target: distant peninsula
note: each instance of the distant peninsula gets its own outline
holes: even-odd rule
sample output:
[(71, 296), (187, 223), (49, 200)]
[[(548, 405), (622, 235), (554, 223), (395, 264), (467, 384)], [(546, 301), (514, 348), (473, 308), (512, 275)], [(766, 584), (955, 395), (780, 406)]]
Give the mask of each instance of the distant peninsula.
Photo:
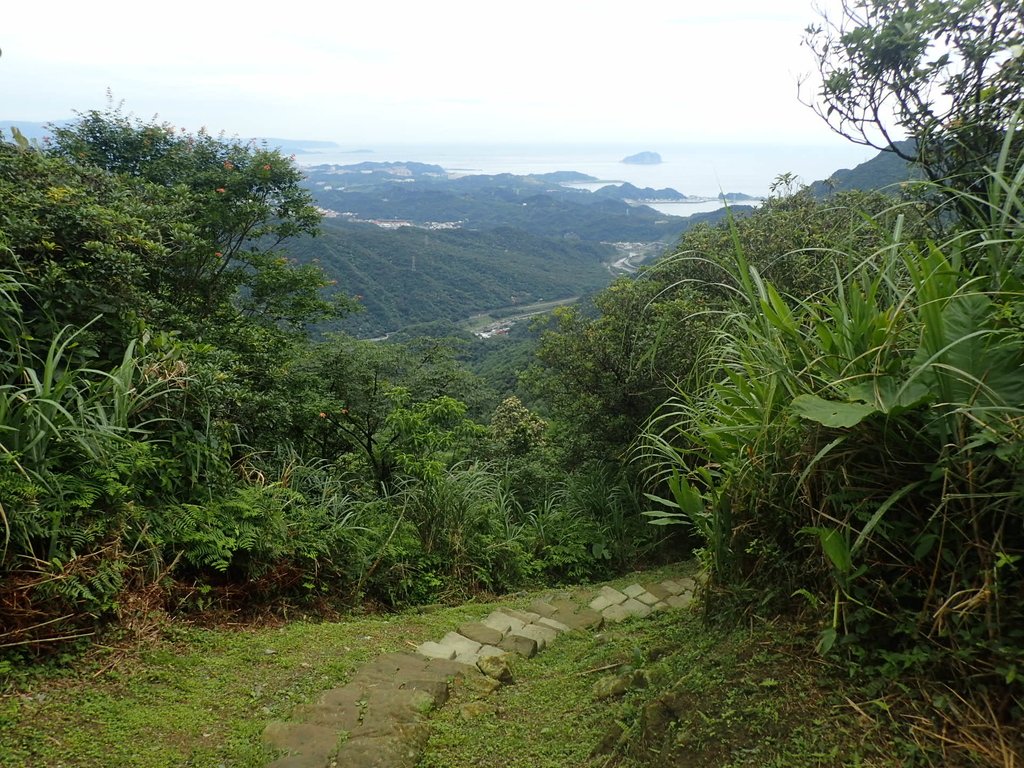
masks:
[(620, 162), (630, 164), (652, 165), (662, 163), (662, 159), (659, 153), (651, 151), (646, 151), (625, 157)]
[(627, 201), (646, 202), (658, 201), (663, 202), (679, 202), (687, 200), (688, 196), (672, 188), (654, 189), (649, 187), (639, 188), (629, 183), (623, 183), (619, 185), (610, 184), (597, 190), (592, 194), (596, 196)]

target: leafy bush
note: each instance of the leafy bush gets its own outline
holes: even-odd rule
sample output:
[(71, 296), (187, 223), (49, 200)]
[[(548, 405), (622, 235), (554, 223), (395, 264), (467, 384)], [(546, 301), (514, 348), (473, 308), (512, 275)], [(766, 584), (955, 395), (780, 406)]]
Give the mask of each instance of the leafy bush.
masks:
[(818, 645), (823, 652), (837, 645), (860, 663), (893, 677), (927, 669), (935, 676), (986, 691), (1003, 718), (1020, 714), (1022, 688), (1018, 675), (1024, 643), (1024, 560), (1022, 460), (1024, 456), (1024, 342), (1019, 267), (1024, 179), (1021, 158), (1005, 156), (984, 186), (1001, 192), (993, 199), (968, 201), (984, 214), (973, 222), (961, 218), (959, 232), (946, 241), (907, 240), (898, 221), (888, 245), (871, 252), (836, 258), (833, 285), (814, 297), (784, 296), (738, 249), (731, 277), (739, 302), (718, 333), (708, 359), (708, 380), (698, 391), (678, 392), (649, 425), (644, 456), (669, 489), (668, 509), (655, 514), (663, 521), (687, 520), (703, 538), (707, 560), (718, 584), (745, 592), (751, 601), (787, 604), (797, 595), (829, 611)]

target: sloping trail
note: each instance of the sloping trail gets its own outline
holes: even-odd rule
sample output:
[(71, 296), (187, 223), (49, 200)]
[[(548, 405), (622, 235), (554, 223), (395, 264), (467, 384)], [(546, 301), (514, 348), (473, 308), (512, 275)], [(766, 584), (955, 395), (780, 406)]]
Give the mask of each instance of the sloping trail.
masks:
[(127, 649), (98, 646), (64, 667), (33, 669), (0, 695), (0, 767), (5, 768), (390, 768), (724, 768), (779, 766), (848, 766), (888, 768), (903, 764), (888, 716), (872, 716), (872, 703), (850, 685), (844, 669), (815, 656), (811, 629), (779, 619), (713, 620), (718, 592), (701, 592), (712, 603), (687, 611), (694, 563), (684, 563), (617, 579), (607, 584), (511, 595), (496, 601), (472, 601), (456, 606), (426, 606), (391, 615), (354, 613), (334, 622), (292, 616), (284, 623), (199, 626), (163, 617)]
[[(557, 593), (542, 590), (505, 596), (498, 601), (474, 600), (455, 606), (427, 605), (392, 614), (354, 612), (332, 622), (293, 612), (285, 621), (235, 622), (225, 615), (214, 625), (192, 623), (186, 615), (172, 619), (143, 605), (123, 616), (123, 624), (102, 641), (45, 666), (28, 666), (5, 677), (0, 667), (0, 768), (182, 768), (263, 768), (289, 751), (269, 748), (262, 739), (269, 723), (284, 733), (294, 729), (284, 723), (302, 723), (329, 689), (343, 688), (377, 660), (412, 653), (424, 643), (442, 641), (447, 633), (485, 618), (498, 607), (527, 610), (532, 600)], [(685, 563), (618, 578), (609, 584), (622, 587), (634, 583), (683, 577), (694, 569)], [(340, 732), (354, 726), (341, 699), (335, 699), (336, 729), (330, 734), (331, 746), (341, 746)], [(600, 584), (558, 593), (584, 607)], [(591, 643), (592, 633), (575, 632), (556, 649)], [(364, 736), (369, 700), (360, 695), (350, 701), (358, 708)], [(559, 656), (557, 652), (522, 661), (524, 682), (530, 679), (529, 664)], [(481, 682), (489, 678), (460, 663), (461, 678)], [(431, 699), (412, 699), (413, 708), (436, 707), (440, 700), (433, 693)], [(394, 678), (397, 668), (379, 680), (365, 679), (377, 688)], [(449, 706), (444, 712), (458, 714), (458, 707)], [(525, 690), (520, 684), (501, 691)], [(397, 701), (381, 707), (404, 707)], [(629, 632), (631, 621), (618, 625)], [(445, 686), (457, 693), (465, 688)]]
[(633, 618), (645, 618), (659, 611), (684, 610), (692, 605), (697, 584), (691, 577), (641, 581), (616, 589), (610, 586), (549, 593), (532, 601), (526, 610), (500, 605), (478, 620), (464, 622), (438, 640), (421, 642), (412, 653), (387, 653), (362, 666), (347, 684), (323, 692), (315, 704), (297, 707), (290, 721), (275, 721), (268, 724), (262, 737), (270, 748), (288, 753), (270, 764), (270, 768), (414, 768), (418, 765), (430, 734), (429, 713), (447, 702), (451, 683), (481, 685), (492, 690), (513, 679), (506, 657), (513, 654), (529, 659), (557, 641), (562, 634), (574, 632), (597, 632), (607, 622), (616, 623)]

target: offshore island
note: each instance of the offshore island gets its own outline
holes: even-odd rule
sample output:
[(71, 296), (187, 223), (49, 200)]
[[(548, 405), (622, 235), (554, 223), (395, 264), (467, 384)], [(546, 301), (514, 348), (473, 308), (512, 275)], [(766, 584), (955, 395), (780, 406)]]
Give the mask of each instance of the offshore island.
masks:
[(623, 158), (620, 162), (628, 164), (653, 165), (659, 164), (663, 162), (659, 153), (651, 151), (645, 151)]

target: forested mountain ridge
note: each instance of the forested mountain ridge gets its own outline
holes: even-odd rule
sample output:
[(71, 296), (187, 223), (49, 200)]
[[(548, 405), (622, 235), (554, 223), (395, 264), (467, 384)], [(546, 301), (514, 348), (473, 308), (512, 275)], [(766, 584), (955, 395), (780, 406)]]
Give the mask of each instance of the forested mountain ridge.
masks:
[[(899, 194), (900, 185), (905, 182), (924, 179), (924, 175), (921, 170), (891, 151), (881, 151), (876, 156), (850, 169), (838, 169), (828, 179), (815, 181), (810, 186), (812, 193), (818, 196), (823, 196), (839, 191), (861, 190), (865, 191), (882, 190), (894, 195)], [(896, 148), (908, 154), (913, 152), (914, 142), (910, 140), (896, 142)]]
[(303, 262), (316, 262), (345, 292), (357, 295), (361, 310), (340, 320), (341, 327), (360, 336), (376, 336), (415, 324), (440, 320), (456, 321), (489, 309), (593, 292), (607, 285), (611, 276), (606, 265), (615, 259), (616, 248), (605, 244), (542, 237), (508, 227), (482, 231), (450, 230), (429, 231), (408, 226), (389, 231), (370, 224), (337, 224), (327, 219), (317, 237), (297, 239), (289, 249), (292, 256)]
[(341, 327), (363, 336), (375, 336), (413, 324), (441, 320), (457, 320), (488, 309), (588, 294), (607, 285), (614, 275), (609, 266), (624, 254), (612, 244), (661, 242), (667, 249), (690, 225), (721, 218), (721, 211), (684, 218), (665, 215), (648, 207), (624, 202), (638, 196), (685, 198), (673, 190), (640, 190), (630, 185), (605, 187), (596, 193), (564, 184), (597, 180), (572, 170), (538, 175), (449, 175), (441, 166), (412, 162), (365, 162), (343, 166), (318, 166), (308, 169), (305, 183), (326, 215), (319, 237), (296, 240), (290, 251), (303, 263), (315, 259), (346, 292), (359, 295), (363, 311), (341, 320)]
[[(597, 193), (565, 185), (546, 175), (448, 175), (440, 167), (415, 163), (362, 163), (352, 166), (320, 166), (307, 169), (307, 185), (319, 205), (329, 211), (360, 219), (381, 220), (403, 220), (418, 224), (433, 222), (457, 222), (462, 229), (485, 229), (510, 226), (537, 235), (604, 241), (671, 241), (687, 226), (681, 218), (667, 215), (643, 206), (629, 205), (607, 187)], [(673, 194), (674, 190), (649, 191), (659, 197)], [(643, 192), (631, 186), (624, 191), (626, 195)], [(567, 174), (558, 173), (554, 178), (563, 180)]]

